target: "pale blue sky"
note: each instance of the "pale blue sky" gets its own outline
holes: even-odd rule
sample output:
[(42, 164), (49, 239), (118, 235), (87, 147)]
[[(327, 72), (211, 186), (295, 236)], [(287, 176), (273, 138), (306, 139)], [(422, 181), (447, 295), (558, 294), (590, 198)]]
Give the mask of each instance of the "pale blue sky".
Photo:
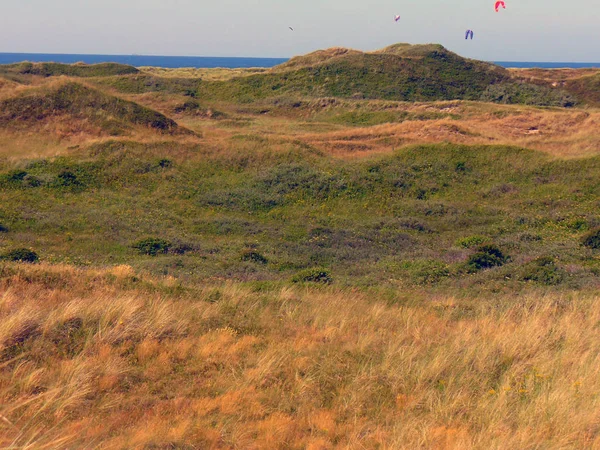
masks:
[[(600, 62), (600, 2), (596, 0), (506, 0), (507, 9), (495, 14), (493, 0), (200, 0), (3, 0), (0, 20), (0, 52), (78, 53), (219, 56), (287, 57), (322, 48), (339, 46), (371, 50), (399, 42), (422, 43), (440, 43), (461, 55), (486, 60), (561, 61)], [(466, 42), (463, 34), (468, 27), (475, 31), (475, 40)], [(395, 13), (403, 18), (396, 24), (393, 20)], [(295, 27), (292, 33), (287, 26)]]

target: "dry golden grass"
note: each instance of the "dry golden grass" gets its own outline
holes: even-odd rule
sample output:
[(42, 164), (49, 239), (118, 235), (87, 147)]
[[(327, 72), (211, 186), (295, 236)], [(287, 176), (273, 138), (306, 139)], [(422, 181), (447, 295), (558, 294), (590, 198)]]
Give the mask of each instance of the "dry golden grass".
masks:
[(494, 448), (598, 448), (600, 444), (599, 414), (600, 386), (600, 343), (597, 338), (600, 309), (597, 296), (580, 294), (530, 294), (515, 298), (481, 298), (469, 300), (441, 297), (423, 301), (415, 294), (398, 292), (399, 305), (357, 292), (283, 287), (277, 292), (254, 292), (238, 285), (205, 286), (189, 292), (172, 279), (156, 280), (134, 274), (130, 267), (84, 271), (65, 266), (3, 267), (0, 289), (0, 448), (313, 448), (485, 449)]
[(321, 149), (334, 153), (361, 153), (382, 152), (408, 145), (427, 143), (445, 142), (473, 144), (510, 145), (538, 150), (560, 158), (585, 157), (600, 154), (600, 136), (596, 131), (600, 123), (600, 113), (596, 111), (564, 111), (515, 108), (515, 112), (504, 117), (491, 113), (465, 118), (459, 120), (447, 119), (427, 121), (407, 121), (400, 124), (386, 124), (369, 128), (345, 130), (331, 133), (301, 136), (300, 139)]
[[(596, 109), (561, 109), (498, 105), (467, 102), (434, 102), (421, 104), (398, 104), (395, 109), (387, 107), (388, 111), (404, 111), (412, 113), (437, 113), (457, 115), (461, 118), (446, 118), (430, 120), (407, 120), (401, 123), (390, 123), (366, 127), (350, 127), (319, 122), (308, 117), (301, 119), (282, 116), (262, 116), (253, 118), (244, 132), (303, 142), (328, 154), (343, 157), (362, 157), (377, 153), (385, 153), (409, 145), (444, 142), (479, 145), (512, 145), (542, 151), (558, 158), (575, 158), (592, 156), (600, 153), (600, 136), (597, 132), (600, 124), (600, 111)], [(202, 127), (208, 139), (211, 135), (210, 129), (219, 129), (219, 135), (223, 133), (221, 125), (204, 121)], [(240, 131), (233, 129), (228, 134), (234, 135)], [(186, 126), (195, 127), (192, 119)]]
[(268, 71), (268, 69), (260, 68), (235, 68), (237, 69), (221, 68), (206, 69), (200, 68), (178, 68), (174, 69), (154, 67), (139, 67), (141, 71), (152, 75), (169, 78), (195, 78), (210, 81), (225, 81), (237, 77), (246, 76), (263, 73)]
[[(178, 115), (174, 113), (175, 107), (185, 101), (186, 97), (161, 93), (149, 93), (138, 95), (124, 94), (77, 79), (78, 83), (148, 107), (175, 119), (181, 125), (196, 132), (200, 136), (170, 136), (169, 140), (182, 143), (201, 142), (218, 153), (227, 152), (231, 145), (230, 139), (240, 133), (259, 135), (281, 143), (303, 142), (319, 151), (339, 157), (361, 157), (388, 152), (409, 145), (442, 142), (473, 144), (513, 145), (542, 151), (559, 158), (576, 158), (600, 154), (600, 136), (597, 132), (600, 121), (600, 110), (593, 108), (579, 108), (567, 109), (530, 107), (519, 105), (510, 106), (458, 101), (448, 102), (410, 103), (340, 100), (333, 104), (317, 99), (306, 101), (307, 107), (296, 110), (273, 110), (263, 114), (250, 108), (221, 102), (213, 104), (201, 102), (203, 107), (227, 113), (225, 119), (214, 120), (205, 115)], [(9, 130), (3, 131), (0, 139), (3, 143), (1, 152), (7, 156), (15, 155), (36, 157), (69, 154), (69, 148), (77, 145), (82, 146), (105, 139), (132, 140), (147, 143), (159, 142), (165, 138), (138, 127), (131, 128), (123, 136), (110, 136), (93, 124), (82, 121), (57, 121), (48, 121), (27, 133), (21, 132), (17, 135)], [(429, 120), (413, 120), (366, 127), (347, 126), (324, 120), (322, 113), (333, 114), (350, 110), (401, 112), (413, 114), (445, 114), (453, 117)], [(6, 81), (0, 85), (0, 99), (20, 94), (29, 89), (38, 89), (41, 83), (50, 87), (72, 79), (60, 77), (56, 79), (39, 80), (32, 86), (25, 86)], [(235, 70), (199, 69), (214, 78), (233, 76)], [(155, 69), (162, 76), (182, 76), (177, 70)]]

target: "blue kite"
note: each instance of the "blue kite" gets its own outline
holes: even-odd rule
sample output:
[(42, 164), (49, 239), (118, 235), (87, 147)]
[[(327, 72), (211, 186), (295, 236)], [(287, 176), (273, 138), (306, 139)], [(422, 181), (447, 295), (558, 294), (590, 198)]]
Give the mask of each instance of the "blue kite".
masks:
[(466, 40), (470, 38), (472, 40), (474, 36), (474, 34), (472, 30), (467, 30), (466, 33), (465, 38)]

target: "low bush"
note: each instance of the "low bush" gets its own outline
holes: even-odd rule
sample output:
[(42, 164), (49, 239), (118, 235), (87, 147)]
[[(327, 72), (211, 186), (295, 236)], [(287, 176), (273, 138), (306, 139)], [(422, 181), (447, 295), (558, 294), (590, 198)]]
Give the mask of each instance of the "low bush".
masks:
[(531, 281), (546, 285), (559, 285), (564, 279), (564, 273), (556, 264), (552, 257), (540, 257), (524, 266), (520, 275), (520, 279), (524, 281)]
[(174, 107), (174, 112), (176, 113), (193, 112), (199, 111), (201, 107), (200, 104), (195, 100), (191, 99), (186, 101), (185, 102)]
[(418, 284), (434, 284), (450, 276), (450, 271), (448, 266), (444, 262), (432, 260), (433, 261), (424, 261), (418, 264), (414, 271), (414, 276)]
[(600, 228), (596, 228), (590, 232), (585, 235), (582, 240), (582, 244), (587, 247), (593, 249), (600, 249)]
[(12, 170), (8, 172), (0, 175), (0, 186), (7, 187), (17, 187), (22, 184), (23, 181), (27, 175), (27, 172), (20, 170)]
[(160, 253), (167, 253), (171, 246), (170, 242), (163, 239), (150, 237), (152, 238), (146, 238), (138, 241), (133, 244), (132, 247), (138, 250), (142, 254), (146, 255), (155, 256)]
[(467, 262), (467, 266), (468, 272), (472, 273), (487, 269), (504, 265), (509, 259), (496, 245), (483, 245), (478, 248), (476, 253), (469, 258)]
[(23, 181), (24, 185), (28, 187), (34, 188), (41, 187), (44, 183), (41, 179), (35, 176), (29, 175), (28, 174)]
[(329, 284), (333, 282), (333, 278), (328, 270), (323, 268), (310, 268), (301, 271), (292, 278), (292, 282), (296, 283), (307, 282), (311, 282)]
[(55, 181), (55, 185), (59, 187), (77, 187), (82, 185), (81, 181), (77, 177), (74, 173), (68, 170), (62, 170), (58, 175)]
[(37, 253), (29, 249), (25, 248), (17, 248), (7, 252), (2, 255), (1, 259), (9, 261), (18, 262), (34, 263), (39, 261), (39, 257)]
[(158, 166), (165, 169), (165, 168), (169, 168), (172, 167), (173, 163), (170, 159), (164, 158), (163, 158), (158, 161)]
[(268, 264), (268, 259), (260, 253), (254, 248), (247, 248), (242, 252), (241, 256), (241, 260), (251, 262), (262, 264)]
[(180, 255), (197, 252), (201, 249), (198, 245), (192, 244), (187, 242), (175, 241), (169, 245), (168, 251), (173, 254)]

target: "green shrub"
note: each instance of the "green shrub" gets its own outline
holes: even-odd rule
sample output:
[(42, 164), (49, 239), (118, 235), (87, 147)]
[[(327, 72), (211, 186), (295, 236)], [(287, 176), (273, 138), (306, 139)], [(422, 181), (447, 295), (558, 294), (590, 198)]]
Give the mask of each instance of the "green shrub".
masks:
[(199, 111), (201, 108), (200, 104), (196, 100), (190, 99), (181, 104), (177, 105), (174, 109), (175, 114), (176, 113), (193, 112)]
[(254, 248), (247, 248), (242, 252), (241, 256), (241, 260), (251, 262), (262, 264), (268, 264), (268, 259), (261, 254)]
[(67, 170), (62, 170), (58, 175), (55, 182), (56, 185), (62, 187), (72, 187), (81, 186), (82, 184), (78, 179), (76, 175), (72, 172)]
[(7, 252), (2, 255), (2, 259), (10, 261), (19, 262), (34, 263), (38, 261), (39, 257), (37, 253), (29, 249), (25, 248), (17, 248)]
[(0, 185), (4, 185), (7, 187), (15, 187), (21, 184), (27, 175), (27, 172), (22, 170), (12, 170), (7, 173), (0, 175)]
[(509, 259), (496, 245), (483, 245), (478, 248), (476, 253), (469, 258), (467, 262), (467, 268), (470, 273), (473, 273), (482, 270), (504, 265)]
[(330, 273), (327, 269), (321, 268), (311, 268), (300, 271), (292, 278), (292, 282), (296, 283), (305, 282), (311, 282), (328, 284), (332, 282), (333, 280)]
[(592, 249), (600, 249), (600, 228), (596, 228), (584, 236), (582, 243), (585, 246)]
[(486, 237), (478, 235), (470, 236), (458, 239), (455, 243), (456, 246), (466, 248), (472, 248), (483, 244), (488, 240)]
[(520, 277), (523, 281), (531, 281), (540, 283), (546, 285), (559, 285), (564, 279), (564, 273), (556, 264), (552, 257), (540, 257), (523, 267)]
[(34, 188), (42, 186), (44, 184), (42, 180), (37, 177), (30, 175), (29, 175), (23, 180), (24, 184), (28, 187)]
[(176, 241), (169, 245), (168, 251), (173, 254), (182, 255), (188, 253), (198, 252), (201, 248), (197, 245), (186, 242)]
[(575, 98), (565, 91), (553, 89), (548, 87), (525, 83), (502, 83), (500, 84), (491, 84), (481, 95), (480, 100), (482, 101), (506, 104), (524, 104), (542, 106), (549, 106), (570, 107), (575, 106), (576, 102)]
[(160, 253), (167, 253), (170, 247), (171, 247), (171, 243), (163, 239), (157, 238), (145, 238), (134, 243), (132, 247), (138, 250), (142, 254), (146, 255), (155, 256)]
[(164, 159), (160, 159), (158, 162), (159, 167), (164, 168), (168, 168), (172, 167), (173, 164), (171, 160), (166, 158), (162, 158)]
[(419, 262), (414, 272), (414, 276), (419, 284), (431, 284), (436, 283), (450, 276), (450, 271), (448, 266), (444, 262), (432, 260), (433, 261), (427, 261)]

